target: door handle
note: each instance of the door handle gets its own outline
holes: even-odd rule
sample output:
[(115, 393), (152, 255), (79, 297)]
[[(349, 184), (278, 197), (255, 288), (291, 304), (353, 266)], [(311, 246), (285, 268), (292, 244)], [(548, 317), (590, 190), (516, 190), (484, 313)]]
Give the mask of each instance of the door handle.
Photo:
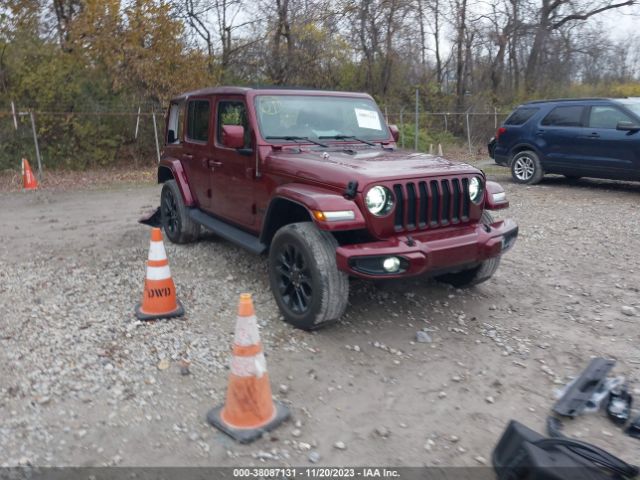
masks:
[(587, 136), (590, 138), (600, 138), (600, 134), (596, 132), (594, 132), (590, 134)]
[(183, 158), (188, 159), (188, 160), (193, 159), (193, 155), (191, 154), (183, 153), (182, 156)]
[(536, 134), (538, 136), (543, 135), (545, 132), (546, 131), (541, 129), (537, 131)]
[(211, 159), (207, 161), (209, 167), (211, 168), (220, 167), (223, 165), (222, 162), (216, 161)]

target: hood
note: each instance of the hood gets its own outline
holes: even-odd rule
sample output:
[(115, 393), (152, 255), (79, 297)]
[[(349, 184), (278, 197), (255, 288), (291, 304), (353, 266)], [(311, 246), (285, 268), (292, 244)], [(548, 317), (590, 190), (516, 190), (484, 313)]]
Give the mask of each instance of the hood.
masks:
[(302, 150), (292, 149), (274, 150), (266, 158), (266, 170), (275, 174), (282, 174), (342, 187), (352, 180), (358, 181), (360, 190), (370, 183), (429, 177), (478, 173), (477, 169), (465, 163), (451, 161), (438, 156), (421, 153), (416, 153), (400, 150), (386, 150), (379, 148), (370, 148), (348, 151), (331, 149), (323, 150)]

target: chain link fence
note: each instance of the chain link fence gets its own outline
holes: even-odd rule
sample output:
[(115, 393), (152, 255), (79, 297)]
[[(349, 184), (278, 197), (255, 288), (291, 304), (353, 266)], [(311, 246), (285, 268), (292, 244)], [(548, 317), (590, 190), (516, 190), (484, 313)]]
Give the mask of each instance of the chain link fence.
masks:
[(42, 110), (37, 111), (2, 105), (0, 109), (0, 170), (20, 169), (20, 158), (26, 157), (33, 166), (42, 165), (42, 169), (70, 169), (79, 170), (116, 165), (131, 165), (137, 167), (157, 160), (159, 151), (159, 140), (164, 130), (164, 111), (154, 105), (113, 106), (74, 111)]
[(467, 112), (463, 113), (441, 112), (422, 112), (417, 115), (417, 124), (415, 112), (407, 109), (396, 112), (385, 112), (388, 123), (397, 125), (401, 133), (399, 143), (401, 147), (426, 152), (435, 149), (437, 145), (465, 145), (471, 153), (480, 150), (486, 151), (486, 146), (490, 138), (494, 136), (496, 130), (507, 117), (509, 113), (493, 112)]
[[(75, 169), (80, 170), (107, 166), (128, 165), (137, 168), (157, 160), (164, 130), (164, 110), (160, 106), (151, 104), (113, 105), (90, 105), (91, 109), (74, 111), (34, 111), (5, 104), (0, 106), (0, 170), (19, 170), (21, 157), (27, 157), (34, 167), (41, 163), (43, 169)], [(416, 112), (407, 108), (391, 112), (383, 109), (388, 123), (397, 125), (400, 131), (400, 147), (423, 152), (438, 152), (438, 146), (466, 146), (471, 154), (485, 152), (487, 142), (494, 134), (496, 129), (506, 118), (508, 114), (495, 111), (481, 113), (419, 112), (416, 125)]]

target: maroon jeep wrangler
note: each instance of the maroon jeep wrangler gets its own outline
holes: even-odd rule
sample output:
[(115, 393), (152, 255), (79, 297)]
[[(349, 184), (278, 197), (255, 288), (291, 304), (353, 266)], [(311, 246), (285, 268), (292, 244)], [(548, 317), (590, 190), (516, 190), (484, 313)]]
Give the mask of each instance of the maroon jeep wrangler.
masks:
[(508, 207), (504, 190), (474, 167), (430, 155), (397, 149), (398, 129), (387, 125), (374, 100), (367, 94), (340, 92), (222, 87), (189, 92), (173, 99), (168, 110), (164, 150), (158, 171), (158, 182), (163, 184), (161, 196), (161, 222), (168, 238), (177, 244), (197, 240), (201, 226), (257, 255), (268, 252), (269, 278), (274, 297), (287, 322), (304, 329), (315, 329), (340, 318), (347, 306), (349, 275), (369, 279), (401, 278), (425, 274), (460, 288), (488, 280), (497, 269), (501, 255), (513, 245), (519, 231), (512, 220), (494, 221), (488, 211)]

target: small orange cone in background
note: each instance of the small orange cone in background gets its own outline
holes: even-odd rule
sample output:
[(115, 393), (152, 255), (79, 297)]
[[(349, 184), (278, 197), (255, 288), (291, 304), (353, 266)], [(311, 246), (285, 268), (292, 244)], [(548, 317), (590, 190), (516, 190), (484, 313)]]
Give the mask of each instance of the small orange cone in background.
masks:
[(28, 161), (26, 158), (22, 158), (22, 172), (23, 190), (36, 190), (38, 187), (38, 183), (32, 171)]
[(162, 231), (158, 228), (152, 228), (150, 246), (147, 264), (146, 275), (142, 302), (136, 306), (135, 312), (138, 319), (143, 320), (177, 317), (184, 314), (184, 309), (176, 297), (175, 285), (172, 279), (167, 257), (163, 242)]
[(248, 443), (261, 437), (264, 432), (273, 430), (289, 417), (289, 411), (286, 406), (273, 401), (266, 363), (260, 339), (251, 295), (245, 293), (240, 296), (227, 392), (225, 404), (209, 411), (207, 415), (208, 422), (240, 443)]

